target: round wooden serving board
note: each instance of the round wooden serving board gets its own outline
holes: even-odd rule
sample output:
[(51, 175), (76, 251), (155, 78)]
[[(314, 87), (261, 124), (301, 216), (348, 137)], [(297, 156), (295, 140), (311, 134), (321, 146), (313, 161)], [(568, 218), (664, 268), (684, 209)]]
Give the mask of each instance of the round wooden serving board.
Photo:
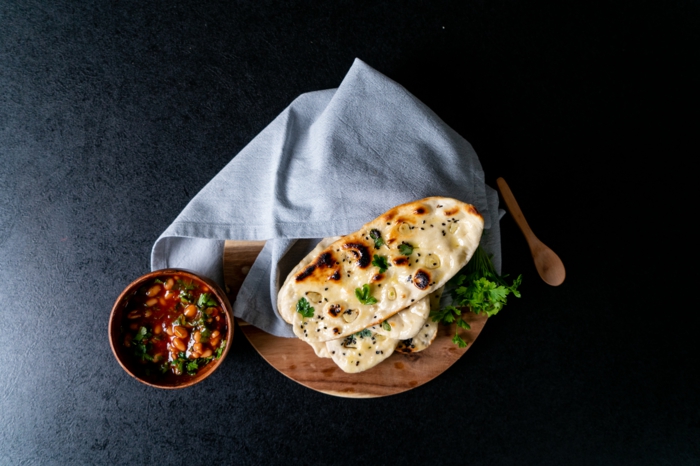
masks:
[[(448, 326), (440, 325), (437, 336), (429, 348), (421, 352), (406, 355), (395, 353), (372, 369), (356, 374), (345, 373), (330, 359), (318, 358), (310, 346), (297, 338), (284, 338), (273, 336), (237, 318), (238, 326), (251, 344), (266, 361), (281, 373), (304, 386), (329, 395), (357, 398), (379, 397), (401, 393), (421, 385), (435, 378), (457, 361), (471, 346), (485, 325), (486, 316), (467, 313), (464, 319), (471, 325), (471, 330), (459, 329), (459, 333), (468, 344), (466, 348), (460, 348), (451, 341), (457, 325)], [(231, 302), (233, 302), (247, 273), (264, 245), (264, 241), (229, 241), (225, 242), (223, 263), (224, 277)]]

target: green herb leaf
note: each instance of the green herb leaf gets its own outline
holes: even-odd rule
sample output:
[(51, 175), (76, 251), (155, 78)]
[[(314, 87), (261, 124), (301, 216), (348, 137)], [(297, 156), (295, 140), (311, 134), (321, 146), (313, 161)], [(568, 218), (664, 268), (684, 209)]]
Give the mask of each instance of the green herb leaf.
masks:
[(384, 241), (381, 237), (381, 235), (380, 231), (376, 229), (372, 229), (369, 234), (370, 236), (374, 241), (374, 245), (375, 249), (379, 249), (384, 243)]
[(145, 326), (141, 326), (136, 333), (132, 339), (133, 345), (133, 353), (136, 358), (143, 361), (153, 361), (153, 357), (147, 353), (148, 352), (150, 345), (146, 343), (151, 336), (151, 334)]
[(195, 290), (196, 286), (192, 280), (188, 282), (182, 279), (178, 279), (176, 283), (175, 288), (179, 290), (183, 290), (188, 291)]
[(386, 257), (384, 256), (374, 255), (373, 258), (372, 265), (378, 267), (380, 273), (384, 273), (388, 268), (389, 264)]
[(356, 335), (361, 338), (363, 338), (367, 337), (367, 338), (371, 337), (372, 333), (369, 329), (364, 329), (354, 335)]
[(194, 327), (199, 328), (202, 333), (205, 329), (209, 329), (210, 324), (208, 323), (207, 322), (208, 316), (204, 312), (200, 312), (195, 320), (193, 320), (191, 324), (187, 324), (184, 326)]
[(142, 361), (146, 360), (147, 361), (153, 361), (153, 358), (148, 354), (148, 350), (149, 346), (143, 343), (138, 343), (133, 346), (133, 353), (136, 358)]
[(188, 363), (186, 367), (187, 373), (190, 375), (195, 375), (199, 367), (198, 362), (196, 359), (189, 362)]
[(431, 311), (430, 316), (432, 317), (432, 321), (450, 324), (456, 320), (457, 316), (460, 316), (462, 311), (458, 308), (454, 306), (446, 306), (445, 308), (435, 311)]
[(186, 361), (184, 358), (180, 357), (170, 362), (171, 366), (175, 369), (175, 373), (179, 375), (184, 373), (184, 365)]
[(300, 313), (304, 318), (309, 318), (314, 316), (314, 309), (304, 297), (301, 297), (297, 303), (296, 307), (296, 311)]
[(227, 343), (227, 342), (225, 339), (221, 341), (219, 348), (218, 347), (215, 353), (215, 359), (219, 359), (222, 355)]
[[(448, 287), (452, 288), (451, 294), (453, 301), (451, 305), (430, 314), (433, 321), (450, 324), (456, 321), (458, 326), (465, 329), (470, 329), (469, 324), (461, 318), (462, 310), (479, 314), (483, 313), (490, 317), (497, 314), (506, 304), (508, 295), (512, 294), (517, 297), (521, 296), (518, 290), (522, 280), (522, 275), (518, 276), (509, 286), (505, 279), (507, 275), (501, 276), (497, 274), (490, 258), (483, 248), (479, 245), (468, 264), (448, 283)], [(464, 348), (467, 344), (456, 334), (452, 341)]]
[(378, 301), (377, 299), (371, 296), (369, 284), (365, 284), (360, 288), (355, 288), (355, 295), (362, 304), (369, 305), (377, 303)]
[(457, 322), (457, 324), (458, 326), (467, 330), (470, 330), (471, 328), (471, 327), (464, 319), (460, 318)]
[(139, 329), (135, 336), (133, 337), (133, 341), (139, 342), (147, 336), (148, 332), (147, 328), (143, 326), (139, 328)]
[(452, 339), (452, 341), (453, 343), (458, 345), (461, 348), (463, 348), (467, 346), (467, 345), (466, 341), (457, 334), (456, 333)]
[(392, 329), (392, 328), (389, 322), (386, 320), (382, 322), (382, 328), (385, 330), (390, 332)]
[(414, 247), (408, 243), (404, 242), (403, 242), (398, 246), (400, 254), (407, 256), (411, 255), (413, 251)]
[(197, 306), (201, 308), (210, 307), (214, 307), (218, 304), (211, 294), (207, 293), (201, 293), (197, 302)]
[(192, 293), (188, 291), (184, 290), (181, 290), (179, 296), (181, 302), (186, 303), (192, 303), (194, 299)]

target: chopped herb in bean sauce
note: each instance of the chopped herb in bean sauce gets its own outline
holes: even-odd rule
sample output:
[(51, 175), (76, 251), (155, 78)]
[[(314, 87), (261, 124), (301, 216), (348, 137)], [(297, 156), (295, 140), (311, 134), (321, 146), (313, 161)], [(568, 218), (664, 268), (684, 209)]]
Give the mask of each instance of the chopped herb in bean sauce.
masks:
[(174, 275), (159, 278), (148, 282), (129, 298), (124, 310), (121, 325), (123, 344), (136, 362), (133, 369), (139, 375), (155, 381), (179, 380), (183, 377), (193, 376), (212, 361), (220, 358), (226, 348), (228, 327), (226, 315), (207, 285), (197, 280)]

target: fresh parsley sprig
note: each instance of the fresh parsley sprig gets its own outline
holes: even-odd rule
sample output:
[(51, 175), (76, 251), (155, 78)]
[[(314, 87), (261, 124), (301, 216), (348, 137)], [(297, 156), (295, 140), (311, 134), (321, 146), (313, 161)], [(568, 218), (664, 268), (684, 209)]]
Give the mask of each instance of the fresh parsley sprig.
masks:
[[(433, 321), (444, 323), (449, 325), (456, 321), (458, 327), (463, 328), (468, 330), (471, 329), (470, 325), (461, 317), (463, 310), (454, 306), (446, 306), (446, 307), (437, 311), (431, 312), (431, 316)], [(461, 348), (466, 347), (467, 345), (466, 341), (456, 332), (451, 341), (456, 344)]]
[(411, 244), (404, 242), (403, 242), (398, 246), (399, 252), (403, 255), (408, 256), (412, 254), (414, 248)]
[(310, 304), (306, 298), (303, 297), (299, 299), (296, 305), (296, 311), (306, 318), (314, 317), (314, 308)]
[(189, 291), (193, 290), (197, 287), (191, 279), (189, 282), (182, 279), (178, 279), (176, 282), (175, 287), (176, 289), (181, 290)]
[(217, 302), (211, 294), (207, 293), (202, 293), (199, 297), (197, 302), (197, 306), (200, 308), (210, 307), (214, 307), (218, 304)]
[(133, 352), (137, 359), (144, 361), (153, 361), (153, 357), (148, 353), (150, 346), (147, 342), (148, 338), (150, 338), (151, 334), (145, 326), (141, 326), (136, 334), (132, 337), (133, 347)]
[(363, 304), (368, 305), (377, 304), (378, 300), (372, 296), (371, 297), (369, 284), (365, 284), (360, 288), (355, 288), (355, 295), (358, 300)]
[(380, 256), (375, 254), (373, 257), (372, 265), (378, 267), (380, 273), (383, 273), (388, 269), (389, 265), (388, 261), (386, 257), (387, 256)]
[(380, 231), (376, 229), (372, 229), (369, 234), (370, 236), (374, 241), (374, 245), (375, 249), (379, 249), (384, 243), (384, 241), (381, 237), (381, 235)]
[(214, 355), (214, 359), (218, 359), (222, 356), (223, 352), (225, 349), (227, 344), (227, 340), (223, 339), (225, 340), (222, 340)]
[[(437, 311), (430, 312), (433, 321), (448, 324), (455, 322), (461, 328), (470, 329), (469, 324), (463, 319), (463, 312), (471, 311), (475, 314), (485, 313), (489, 317), (498, 313), (507, 304), (507, 296), (511, 294), (519, 298), (521, 294), (518, 290), (522, 280), (521, 274), (509, 285), (505, 279), (508, 275), (501, 276), (496, 272), (490, 257), (483, 248), (479, 245), (471, 259), (458, 275), (449, 282), (447, 287), (453, 289), (450, 293), (453, 300), (451, 305)], [(456, 333), (452, 341), (460, 347), (466, 347), (467, 343)]]

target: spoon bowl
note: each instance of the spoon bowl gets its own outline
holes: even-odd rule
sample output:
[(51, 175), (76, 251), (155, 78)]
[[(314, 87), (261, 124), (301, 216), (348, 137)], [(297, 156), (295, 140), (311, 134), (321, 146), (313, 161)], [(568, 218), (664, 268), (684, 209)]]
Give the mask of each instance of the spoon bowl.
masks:
[(513, 217), (516, 223), (524, 235), (530, 249), (537, 271), (544, 282), (552, 286), (557, 286), (564, 282), (566, 274), (564, 265), (558, 255), (535, 236), (528, 224), (506, 181), (502, 178), (498, 178), (497, 183), (499, 190), (510, 213)]
[(557, 254), (538, 239), (536, 238), (529, 245), (534, 262), (540, 276), (544, 282), (552, 286), (557, 286), (564, 282), (565, 276), (565, 269), (563, 263)]

